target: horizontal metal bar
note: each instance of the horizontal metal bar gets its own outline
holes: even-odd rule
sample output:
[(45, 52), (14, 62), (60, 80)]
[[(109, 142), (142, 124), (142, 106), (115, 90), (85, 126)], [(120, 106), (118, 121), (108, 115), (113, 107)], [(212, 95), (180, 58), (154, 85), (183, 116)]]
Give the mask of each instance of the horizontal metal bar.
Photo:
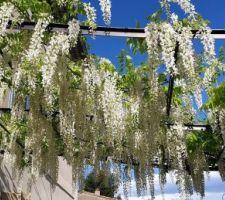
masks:
[[(183, 126), (183, 130), (192, 131), (204, 131), (211, 130), (211, 126), (207, 124), (184, 124)], [(167, 125), (170, 129), (177, 130), (178, 128), (178, 126), (174, 124), (167, 124)]]
[[(114, 27), (110, 27), (98, 26), (94, 31), (94, 32), (89, 28), (91, 27), (80, 25), (81, 30), (81, 34), (85, 35), (89, 35), (104, 36), (124, 37), (143, 38), (147, 37), (146, 36), (144, 28), (132, 28)], [(10, 29), (9, 31), (29, 30), (33, 30), (35, 26), (36, 22), (23, 22), (15, 27), (11, 28), (10, 30), (12, 22), (9, 22), (8, 29)], [(48, 27), (47, 26), (47, 31), (50, 31), (55, 32), (55, 31), (68, 33), (68, 25), (66, 24), (62, 24), (50, 23)], [(225, 39), (225, 29), (213, 29), (211, 34), (212, 34), (215, 39)], [(194, 35), (196, 34), (198, 30), (191, 30)]]
[[(208, 129), (205, 127), (197, 127), (199, 126), (193, 127), (195, 126), (191, 127), (187, 126), (183, 126), (183, 130), (192, 131), (205, 131)], [(176, 130), (179, 128), (175, 125), (172, 126), (170, 126), (171, 129)]]
[(87, 30), (82, 30), (81, 28), (81, 34), (84, 35), (89, 35), (104, 36), (122, 37), (138, 38), (145, 38), (146, 36), (146, 34), (144, 33), (140, 33), (124, 32), (116, 32), (110, 31), (112, 32), (108, 31), (101, 31), (95, 30), (94, 33)]

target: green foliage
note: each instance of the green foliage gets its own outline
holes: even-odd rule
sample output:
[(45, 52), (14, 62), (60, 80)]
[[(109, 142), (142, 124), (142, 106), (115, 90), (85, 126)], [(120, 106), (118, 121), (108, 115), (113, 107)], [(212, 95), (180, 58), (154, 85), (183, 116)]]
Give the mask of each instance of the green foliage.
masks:
[(148, 21), (153, 22), (159, 23), (161, 20), (161, 16), (163, 13), (163, 11), (164, 10), (160, 9), (159, 10), (155, 12), (151, 15), (146, 18)]
[(183, 93), (182, 88), (178, 86), (179, 87), (174, 87), (173, 92), (172, 101), (173, 105), (177, 106), (182, 104), (182, 101), (180, 97)]
[(192, 21), (187, 18), (185, 18), (178, 22), (177, 26), (182, 27), (188, 27), (186, 26), (192, 27), (193, 30), (198, 30), (202, 25), (203, 27), (209, 24), (209, 21), (204, 19), (203, 18), (202, 16), (198, 14), (196, 18), (197, 19)]
[(127, 44), (132, 50), (132, 52), (134, 55), (138, 53), (139, 51), (142, 54), (146, 53), (147, 49), (147, 45), (144, 39), (142, 38), (128, 38), (127, 40)]
[(225, 61), (225, 46), (222, 46), (219, 50), (218, 58), (219, 62), (224, 63)]
[(116, 68), (115, 67), (111, 62), (107, 60), (101, 59), (100, 62), (100, 66), (99, 66), (102, 70), (107, 71), (111, 73), (112, 73), (116, 72)]
[(6, 132), (5, 127), (7, 130), (7, 126), (10, 120), (10, 114), (8, 113), (2, 113), (0, 116), (0, 146), (4, 145), (3, 142), (4, 142), (4, 138), (8, 138), (6, 139), (9, 140), (10, 136), (8, 132)]
[(138, 90), (142, 90), (147, 91), (147, 89), (149, 89), (148, 79), (149, 75), (149, 67), (146, 63), (142, 63), (140, 66), (136, 67), (133, 63), (132, 59), (125, 50), (123, 50), (118, 57), (120, 65), (119, 69), (118, 69), (122, 77), (119, 81), (119, 87), (124, 91), (130, 94), (133, 90), (134, 93), (138, 91)]
[(209, 99), (207, 103), (203, 106), (204, 109), (215, 108), (219, 107), (220, 108), (225, 108), (225, 83), (221, 83), (218, 87), (212, 88), (209, 92)]
[(68, 64), (68, 68), (71, 73), (72, 71), (73, 76), (71, 86), (71, 88), (77, 89), (80, 88), (81, 82), (81, 63), (79, 62), (73, 63), (75, 62), (71, 62)]
[[(132, 52), (134, 55), (138, 53), (138, 52), (142, 54), (146, 53), (147, 51), (147, 45), (145, 41), (145, 39), (141, 38), (128, 38), (127, 41), (127, 45), (132, 51)], [(140, 26), (139, 22), (136, 22), (136, 28), (140, 28)]]
[[(57, 3), (57, 1), (51, 0), (15, 0), (13, 2), (24, 17), (25, 20), (37, 20), (42, 17), (51, 16), (49, 15), (54, 16), (55, 23), (56, 22), (67, 23), (69, 19), (75, 18), (79, 14), (85, 14), (83, 8), (82, 3), (79, 3), (77, 7), (74, 6), (74, 1), (72, 0), (66, 2), (68, 3), (60, 7)], [(5, 0), (1, 0), (0, 3), (5, 2), (7, 2)], [(9, 1), (10, 3), (10, 0), (6, 0)]]
[(217, 155), (221, 150), (221, 146), (223, 145), (223, 141), (220, 135), (211, 133), (212, 132), (204, 131), (197, 131), (195, 132), (189, 133), (186, 138), (187, 150), (189, 154), (191, 154), (200, 148), (201, 149), (205, 152), (213, 155)]
[(51, 5), (45, 0), (41, 1), (37, 0), (18, 0), (16, 1), (15, 2), (15, 6), (16, 4), (21, 13), (22, 12), (25, 17), (26, 15), (26, 20), (28, 20), (32, 18), (37, 20), (39, 18), (44, 16), (45, 15), (49, 16), (51, 13)]
[(11, 131), (14, 133), (16, 132), (20, 134), (17, 134), (17, 142), (23, 146), (25, 146), (25, 139), (27, 135), (28, 132), (27, 121), (24, 117), (24, 119), (18, 120), (14, 123), (12, 129), (11, 127)]

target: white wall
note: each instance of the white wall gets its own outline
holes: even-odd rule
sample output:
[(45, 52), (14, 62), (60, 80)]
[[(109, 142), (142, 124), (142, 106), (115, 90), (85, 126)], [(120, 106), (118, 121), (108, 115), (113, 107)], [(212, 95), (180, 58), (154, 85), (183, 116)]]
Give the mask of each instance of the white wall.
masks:
[(22, 187), (22, 191), (27, 193), (29, 190), (29, 185), (31, 185), (31, 200), (72, 200), (74, 196), (72, 180), (72, 167), (68, 166), (66, 162), (63, 158), (59, 157), (59, 176), (57, 184), (55, 190), (51, 189), (50, 177), (43, 177), (39, 178), (34, 182), (33, 180), (30, 184), (29, 181), (28, 175), (24, 174), (22, 180), (22, 184), (19, 184), (19, 178), (17, 178), (13, 177), (13, 170), (9, 163), (3, 162), (0, 167), (0, 192), (13, 192), (17, 193), (20, 190), (19, 185), (23, 186)]

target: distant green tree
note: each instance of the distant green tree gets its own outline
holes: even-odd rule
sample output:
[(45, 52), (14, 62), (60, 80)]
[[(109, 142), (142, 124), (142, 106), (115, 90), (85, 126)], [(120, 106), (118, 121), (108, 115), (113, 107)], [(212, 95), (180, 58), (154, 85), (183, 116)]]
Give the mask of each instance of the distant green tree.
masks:
[(119, 185), (117, 180), (116, 179), (113, 174), (108, 174), (103, 171), (99, 171), (98, 173), (91, 172), (87, 177), (85, 180), (84, 185), (84, 190), (90, 192), (94, 192), (98, 189), (100, 190), (100, 194), (109, 197), (114, 197), (114, 196), (116, 193)]

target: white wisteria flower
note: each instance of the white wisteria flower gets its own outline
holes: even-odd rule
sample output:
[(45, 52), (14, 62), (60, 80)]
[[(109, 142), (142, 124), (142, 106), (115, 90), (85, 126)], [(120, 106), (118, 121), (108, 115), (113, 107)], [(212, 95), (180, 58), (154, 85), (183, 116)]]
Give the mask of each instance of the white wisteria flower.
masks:
[(79, 21), (74, 19), (70, 21), (69, 21), (68, 25), (69, 25), (68, 29), (69, 33), (69, 39), (70, 43), (74, 46), (76, 46), (78, 38), (80, 32), (80, 28)]
[(137, 99), (133, 98), (130, 100), (130, 108), (131, 114), (138, 117), (139, 115), (140, 104), (140, 100), (138, 97)]
[(19, 16), (20, 16), (18, 11), (14, 5), (8, 2), (3, 2), (3, 3), (0, 8), (0, 35), (1, 37), (5, 36), (7, 29), (8, 22), (11, 21), (9, 20), (15, 21), (19, 20)]
[(179, 44), (179, 55), (181, 59), (181, 63), (184, 68), (186, 75), (192, 80), (196, 79), (195, 78), (195, 62), (193, 45), (192, 41), (193, 35), (190, 27), (183, 27), (181, 30), (180, 34), (177, 35), (178, 40)]
[(162, 59), (165, 64), (167, 68), (167, 72), (173, 75), (174, 75), (178, 74), (178, 70), (175, 63), (175, 49), (177, 44), (176, 41), (176, 32), (173, 28), (169, 23), (162, 23), (160, 27), (159, 37), (160, 45), (162, 49)]
[(174, 13), (172, 13), (170, 17), (171, 21), (171, 22), (174, 26), (178, 21), (178, 15), (177, 15)]
[(196, 14), (197, 14), (195, 10), (195, 6), (191, 3), (191, 0), (168, 0), (168, 2), (174, 2), (178, 4), (184, 11), (185, 13), (189, 15), (190, 18), (195, 19)]
[(39, 56), (39, 55), (43, 49), (42, 38), (43, 40), (45, 30), (52, 18), (53, 17), (49, 17), (47, 18), (43, 18), (39, 19), (34, 29), (34, 32), (31, 38), (29, 48), (25, 53), (25, 55), (26, 53), (25, 58), (27, 58), (29, 62), (30, 61), (33, 59), (34, 59)]
[(139, 130), (135, 132), (134, 135), (135, 139), (134, 146), (137, 150), (139, 148), (141, 144), (140, 145), (143, 133)]
[(196, 104), (199, 110), (202, 106), (203, 104), (202, 97), (202, 93), (201, 88), (199, 85), (195, 87), (194, 95), (196, 103)]
[(101, 10), (103, 14), (103, 18), (106, 25), (110, 25), (111, 21), (111, 0), (99, 0), (99, 5), (100, 3)]
[(152, 59), (156, 62), (159, 58), (159, 47), (161, 47), (161, 58), (167, 68), (167, 72), (173, 75), (179, 74), (178, 73), (178, 69), (176, 68), (175, 61), (175, 50), (177, 43), (177, 34), (171, 24), (167, 23), (158, 24), (154, 23), (150, 23), (145, 29), (146, 37), (146, 41), (148, 49), (148, 53), (150, 57), (150, 59)]
[(157, 24), (155, 23), (149, 23), (147, 27), (145, 29), (146, 37), (146, 41), (148, 49), (148, 54), (151, 59), (154, 59), (158, 60), (159, 58), (158, 54), (159, 52), (159, 29)]
[(96, 17), (97, 19), (96, 14), (96, 9), (93, 7), (92, 7), (90, 3), (83, 3), (85, 12), (86, 13), (89, 25), (92, 30), (92, 31), (97, 27), (96, 22)]
[(203, 85), (207, 88), (211, 83), (214, 76), (216, 72), (215, 66), (218, 65), (218, 62), (216, 58), (215, 47), (215, 40), (212, 35), (211, 33), (211, 29), (209, 27), (205, 26), (203, 26), (198, 32), (195, 37), (200, 39), (203, 46), (204, 53), (203, 51), (203, 53), (205, 61), (208, 65), (204, 74)]
[(101, 78), (99, 72), (96, 67), (96, 64), (94, 59), (85, 59), (83, 65), (84, 69), (84, 73), (83, 80), (85, 84), (86, 89), (89, 95), (94, 96), (94, 94), (96, 87), (100, 86), (101, 82)]
[(220, 121), (222, 119), (221, 116), (218, 115), (219, 111), (218, 112), (218, 108), (214, 109), (209, 109), (207, 114), (207, 118), (211, 127), (213, 132), (215, 133), (218, 128), (218, 117)]
[(49, 103), (53, 102), (52, 101), (51, 97), (51, 93), (52, 83), (55, 72), (55, 71), (57, 64), (58, 56), (60, 53), (64, 54), (64, 55), (69, 53), (69, 46), (70, 48), (68, 37), (66, 34), (61, 33), (57, 33), (52, 36), (50, 41), (47, 47), (46, 46), (46, 51), (44, 59), (44, 63), (41, 69), (42, 73), (42, 81), (43, 85), (46, 90), (46, 94), (49, 99)]
[(59, 114), (60, 120), (60, 130), (64, 143), (67, 145), (68, 149), (65, 153), (68, 155), (65, 155), (71, 159), (73, 155), (75, 147), (74, 140), (74, 139), (76, 136), (76, 128), (75, 130), (76, 120), (74, 110), (71, 104), (68, 108), (67, 106), (67, 111), (62, 112), (60, 109), (60, 116)]
[(118, 139), (120, 142), (124, 126), (124, 114), (125, 114), (123, 106), (123, 96), (121, 91), (117, 89), (117, 86), (116, 79), (115, 75), (110, 74), (106, 74), (101, 95), (100, 104), (102, 108), (104, 115), (104, 120), (106, 127), (109, 132), (109, 134), (112, 134), (112, 137)]
[(206, 62), (210, 64), (213, 59), (215, 59), (215, 54), (216, 56), (215, 49), (215, 41), (211, 33), (211, 29), (209, 27), (205, 26), (203, 28), (202, 26), (196, 35), (197, 36), (195, 37), (200, 39), (202, 44), (203, 44), (204, 54)]

